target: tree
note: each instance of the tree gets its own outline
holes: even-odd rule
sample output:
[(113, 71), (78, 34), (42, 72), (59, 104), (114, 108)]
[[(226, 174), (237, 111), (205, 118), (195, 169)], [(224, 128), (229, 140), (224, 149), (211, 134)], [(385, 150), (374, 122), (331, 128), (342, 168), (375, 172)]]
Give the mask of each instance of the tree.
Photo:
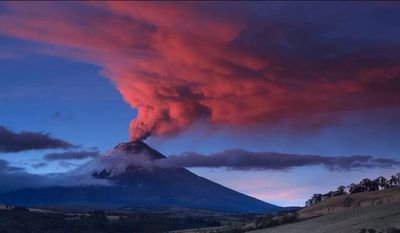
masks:
[(369, 191), (378, 191), (379, 189), (379, 182), (375, 180), (372, 180), (370, 184)]
[(306, 201), (305, 205), (308, 206), (310, 206), (311, 205), (319, 202), (323, 200), (322, 199), (323, 195), (321, 194), (313, 194), (313, 196), (307, 201)]
[(346, 187), (342, 185), (337, 188), (337, 193), (335, 194), (339, 195), (343, 195), (346, 194), (346, 190), (345, 192)]
[(357, 184), (351, 183), (353, 184), (350, 184), (348, 188), (349, 188), (349, 192), (350, 194), (362, 192), (361, 186)]
[(380, 176), (373, 180), (366, 178), (362, 180), (358, 185), (353, 183), (347, 186), (347, 193), (346, 191), (346, 187), (342, 185), (338, 187), (336, 191), (331, 191), (327, 193), (323, 194), (315, 194), (308, 200), (305, 203), (306, 207), (325, 200), (331, 197), (342, 195), (349, 193), (350, 194), (364, 192), (376, 191), (384, 189), (393, 187), (400, 186), (400, 173), (395, 174), (397, 175), (392, 175), (389, 180), (384, 177)]
[(312, 203), (311, 199), (308, 199), (305, 203), (306, 208), (307, 207), (312, 205)]
[(392, 175), (390, 179), (388, 180), (388, 184), (390, 187), (394, 187), (399, 186), (399, 176), (395, 175)]
[(380, 190), (383, 189), (384, 189), (388, 188), (387, 181), (385, 177), (381, 176), (377, 178), (374, 180), (375, 184), (376, 182)]
[(400, 186), (400, 172), (395, 175), (396, 177), (397, 183), (396, 181), (396, 186)]
[(361, 192), (366, 192), (379, 190), (379, 188), (378, 184), (367, 178), (363, 179), (359, 184), (360, 188), (361, 188)]

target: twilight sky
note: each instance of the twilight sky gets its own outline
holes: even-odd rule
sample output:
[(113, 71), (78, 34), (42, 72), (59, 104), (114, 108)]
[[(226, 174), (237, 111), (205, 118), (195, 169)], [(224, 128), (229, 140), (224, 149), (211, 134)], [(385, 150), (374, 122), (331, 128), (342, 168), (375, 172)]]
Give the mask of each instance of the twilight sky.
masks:
[[(400, 148), (400, 45), (400, 4), (395, 2), (242, 2), (186, 3), (114, 2), (0, 2), (0, 159), (8, 162), (11, 170), (21, 168), (30, 173), (64, 172), (113, 147), (116, 143), (133, 139), (142, 139), (166, 155), (182, 156), (179, 164), (190, 167), (195, 173), (242, 192), (278, 205), (301, 205), (313, 192), (322, 192), (368, 177), (397, 173)], [(301, 160), (288, 159), (301, 154)], [(253, 166), (260, 163), (266, 166)]]

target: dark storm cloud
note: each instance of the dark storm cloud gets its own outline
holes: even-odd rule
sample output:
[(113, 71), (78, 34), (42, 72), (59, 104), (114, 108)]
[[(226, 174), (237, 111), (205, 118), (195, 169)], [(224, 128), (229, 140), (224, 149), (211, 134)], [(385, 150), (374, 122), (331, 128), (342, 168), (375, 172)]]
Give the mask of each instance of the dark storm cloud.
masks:
[(3, 126), (0, 126), (0, 152), (7, 153), (14, 152), (18, 152), (30, 150), (55, 149), (65, 149), (77, 147), (63, 140), (51, 137), (49, 134), (41, 132), (33, 132), (23, 131), (19, 133), (14, 132), (8, 129)]
[(54, 153), (48, 154), (44, 156), (44, 159), (49, 161), (56, 160), (78, 159), (93, 158), (99, 156), (99, 152), (97, 151), (68, 151), (66, 152), (58, 153)]
[(374, 158), (373, 156), (365, 155), (341, 156), (302, 155), (300, 154), (291, 154), (271, 152), (254, 152), (238, 149), (233, 149), (208, 155), (204, 155), (193, 152), (186, 152), (178, 156), (170, 156), (166, 159), (154, 161), (157, 166), (166, 167), (197, 167), (218, 168), (223, 167), (236, 170), (286, 170), (291, 168), (298, 167), (318, 165), (322, 165), (331, 170), (351, 170), (361, 168), (386, 168), (400, 165), (400, 161), (393, 159)]

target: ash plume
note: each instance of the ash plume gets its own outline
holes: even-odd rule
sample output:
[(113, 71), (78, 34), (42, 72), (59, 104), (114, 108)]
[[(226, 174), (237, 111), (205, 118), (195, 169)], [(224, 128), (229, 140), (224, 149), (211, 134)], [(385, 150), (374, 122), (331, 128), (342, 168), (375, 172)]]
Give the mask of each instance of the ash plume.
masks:
[[(199, 120), (215, 125), (228, 124), (238, 128), (253, 125), (273, 124), (282, 119), (300, 119), (297, 127), (303, 127), (302, 121), (312, 121), (314, 114), (325, 113), (336, 116), (343, 112), (400, 106), (400, 45), (396, 25), (374, 19), (366, 12), (374, 12), (378, 15), (384, 15), (386, 10), (399, 8), (398, 4), (377, 6), (360, 2), (352, 4), (330, 3), (329, 9), (342, 13), (337, 15), (325, 14), (324, 9), (317, 11), (300, 4), (294, 9), (284, 3), (264, 2), (255, 4), (243, 2), (232, 3), (190, 2), (181, 3), (127, 2), (110, 1), (106, 2), (76, 2), (69, 4), (58, 2), (27, 3), (11, 2), (2, 4), (6, 10), (0, 12), (0, 34), (45, 44), (41, 52), (56, 55), (70, 57), (94, 64), (102, 68), (102, 73), (114, 83), (126, 102), (139, 112), (130, 125), (130, 140), (142, 140), (150, 136), (172, 136), (178, 134)], [(343, 14), (353, 23), (351, 32), (335, 22), (341, 21)], [(317, 24), (308, 22), (311, 17), (321, 19)], [(368, 29), (360, 22), (372, 21)], [(328, 122), (318, 122), (318, 127), (323, 127)], [(390, 21), (400, 21), (398, 14)], [(386, 36), (380, 36), (383, 29)]]

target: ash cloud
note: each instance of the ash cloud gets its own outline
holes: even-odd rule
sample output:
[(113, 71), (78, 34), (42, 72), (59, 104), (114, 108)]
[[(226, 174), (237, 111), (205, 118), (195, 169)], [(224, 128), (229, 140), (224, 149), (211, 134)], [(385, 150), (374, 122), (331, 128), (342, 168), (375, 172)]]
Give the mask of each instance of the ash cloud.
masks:
[(48, 133), (23, 131), (19, 133), (11, 131), (3, 126), (0, 126), (0, 153), (5, 153), (18, 152), (32, 150), (55, 149), (67, 149), (77, 147), (70, 143), (63, 140), (51, 137)]
[(172, 136), (178, 134), (199, 120), (214, 125), (229, 124), (236, 128), (272, 124), (283, 119), (299, 119), (294, 127), (314, 126), (323, 128), (327, 121), (316, 124), (302, 124), (316, 114), (327, 113), (332, 116), (337, 116), (345, 112), (400, 106), (400, 38), (395, 22), (400, 21), (400, 15), (387, 13), (400, 10), (400, 6), (395, 4), (379, 5), (362, 3), (304, 3), (288, 4), (280, 2), (262, 2), (258, 3), (192, 2), (181, 3), (125, 2), (111, 1), (107, 2), (63, 4), (58, 2), (26, 3), (11, 2), (5, 5), (7, 10), (0, 13), (0, 33), (12, 37), (45, 43), (56, 47), (41, 52), (79, 59), (102, 67), (102, 73), (114, 83), (126, 102), (138, 110), (138, 115), (130, 124), (130, 136), (132, 140), (144, 139), (149, 136)]
[(101, 154), (97, 151), (68, 151), (66, 152), (58, 153), (54, 153), (46, 154), (44, 157), (44, 159), (48, 161), (63, 160), (68, 160), (70, 159), (75, 160), (79, 160), (89, 158), (95, 158), (99, 156)]
[(371, 168), (388, 168), (400, 166), (400, 161), (398, 160), (385, 158), (378, 158), (368, 155), (338, 156), (305, 155), (297, 154), (291, 154), (271, 152), (254, 152), (238, 149), (232, 149), (221, 152), (208, 155), (204, 155), (193, 152), (186, 152), (178, 156), (174, 155), (170, 156), (166, 159), (162, 159), (154, 161), (154, 165), (162, 167), (185, 167), (189, 168), (193, 167), (214, 168), (226, 168), (236, 170), (286, 170), (297, 167), (322, 165), (331, 170), (349, 170)]

